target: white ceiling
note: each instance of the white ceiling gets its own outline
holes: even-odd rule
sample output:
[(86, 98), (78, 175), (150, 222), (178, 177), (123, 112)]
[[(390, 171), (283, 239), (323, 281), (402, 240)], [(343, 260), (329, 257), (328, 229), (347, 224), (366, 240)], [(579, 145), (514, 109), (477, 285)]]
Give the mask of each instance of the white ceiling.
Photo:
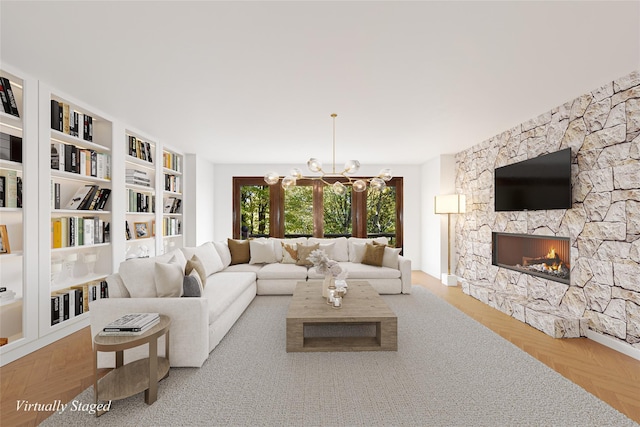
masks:
[(184, 152), (196, 152), (217, 163), (301, 163), (311, 156), (331, 161), (331, 113), (337, 113), (337, 161), (356, 158), (363, 163), (420, 164), (440, 154), (458, 152), (640, 67), (640, 1), (506, 2), (395, 2), (213, 2), (209, 1), (75, 2), (14, 2), (0, 1), (0, 60)]

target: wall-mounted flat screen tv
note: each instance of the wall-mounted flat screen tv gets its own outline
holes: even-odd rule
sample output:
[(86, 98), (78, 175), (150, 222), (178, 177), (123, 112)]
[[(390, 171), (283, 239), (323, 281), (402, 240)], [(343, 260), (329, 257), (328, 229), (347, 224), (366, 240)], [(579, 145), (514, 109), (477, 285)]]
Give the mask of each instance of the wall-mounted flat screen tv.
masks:
[(571, 148), (563, 150), (505, 166), (496, 168), (494, 185), (495, 195), (495, 211), (551, 210), (556, 209), (570, 209), (572, 204), (571, 177)]

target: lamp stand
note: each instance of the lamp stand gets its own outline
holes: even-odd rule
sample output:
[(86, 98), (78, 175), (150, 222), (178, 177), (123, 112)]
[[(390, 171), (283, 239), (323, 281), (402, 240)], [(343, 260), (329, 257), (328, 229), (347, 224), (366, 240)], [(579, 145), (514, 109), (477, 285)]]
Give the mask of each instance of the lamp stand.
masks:
[(457, 276), (451, 274), (451, 268), (450, 245), (451, 236), (450, 223), (450, 213), (447, 213), (447, 227), (448, 231), (447, 242), (447, 258), (448, 262), (447, 267), (447, 274), (443, 273), (441, 278), (443, 283), (447, 286), (457, 286), (457, 282), (458, 280)]

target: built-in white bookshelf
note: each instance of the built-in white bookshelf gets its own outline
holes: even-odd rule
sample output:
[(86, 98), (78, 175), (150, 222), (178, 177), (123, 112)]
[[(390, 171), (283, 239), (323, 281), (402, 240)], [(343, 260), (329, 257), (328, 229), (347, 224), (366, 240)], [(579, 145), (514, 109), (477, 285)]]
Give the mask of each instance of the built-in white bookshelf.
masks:
[(144, 257), (152, 257), (156, 255), (157, 241), (156, 231), (157, 226), (157, 169), (160, 162), (157, 161), (157, 151), (158, 143), (150, 138), (142, 136), (140, 133), (127, 129), (125, 135), (125, 204), (126, 208), (125, 229), (126, 248), (125, 253), (125, 259)]
[[(83, 297), (92, 289), (99, 296), (102, 290), (99, 284), (134, 252), (139, 256), (153, 256), (184, 246), (182, 223), (185, 195), (184, 188), (183, 153), (168, 147), (160, 141), (117, 120), (87, 103), (3, 64), (0, 70), (0, 77), (9, 79), (18, 107), (18, 116), (0, 111), (0, 133), (22, 139), (22, 160), (0, 154), (0, 175), (11, 177), (12, 193), (17, 193), (18, 177), (22, 183), (21, 202), (14, 205), (0, 207), (0, 233), (5, 236), (0, 249), (0, 287), (6, 287), (15, 297), (0, 301), (0, 338), (7, 338), (7, 344), (0, 346), (1, 366), (89, 325), (88, 299)], [(52, 296), (64, 304), (64, 295), (76, 298), (81, 291), (83, 295), (82, 311), (76, 313), (77, 303), (67, 317), (52, 323)], [(129, 153), (130, 137), (144, 143), (144, 156)], [(181, 201), (175, 211), (163, 213), (164, 197)], [(133, 192), (146, 197), (143, 206), (129, 204)], [(74, 169), (67, 168), (67, 148), (75, 154)], [(138, 180), (127, 180), (127, 169), (140, 171)], [(126, 223), (130, 223), (130, 233), (136, 233), (136, 225), (142, 234), (126, 239)], [(70, 227), (72, 223), (76, 233), (71, 241)], [(85, 117), (91, 117), (90, 126), (84, 127)], [(64, 166), (59, 165), (64, 152)]]
[(37, 337), (37, 320), (29, 316), (29, 312), (38, 312), (37, 288), (32, 285), (37, 282), (37, 270), (32, 267), (37, 264), (37, 218), (38, 192), (37, 183), (38, 169), (37, 143), (38, 139), (37, 124), (38, 104), (37, 82), (20, 71), (12, 69), (3, 64), (0, 74), (5, 92), (9, 89), (11, 98), (2, 99), (14, 105), (15, 109), (5, 112), (4, 103), (0, 108), (0, 130), (3, 140), (0, 146), (0, 172), (2, 188), (2, 205), (0, 211), (0, 286), (7, 290), (0, 293), (0, 335), (3, 344), (0, 348), (0, 356), (4, 359), (18, 348), (34, 341)]
[(112, 185), (113, 120), (105, 114), (70, 96), (40, 83), (39, 105), (40, 183), (40, 204), (49, 208), (40, 210), (40, 230), (50, 230), (49, 236), (40, 236), (39, 248), (40, 260), (39, 278), (40, 286), (39, 332), (41, 336), (52, 334), (65, 330), (69, 332), (88, 325), (88, 302), (101, 296), (106, 296), (103, 282), (107, 275), (112, 274), (114, 262), (112, 243), (112, 200), (117, 192)]
[(162, 181), (162, 219), (161, 232), (163, 237), (162, 246), (163, 254), (177, 248), (184, 246), (183, 221), (184, 199), (184, 178), (183, 174), (184, 162), (184, 155), (165, 146), (163, 148)]

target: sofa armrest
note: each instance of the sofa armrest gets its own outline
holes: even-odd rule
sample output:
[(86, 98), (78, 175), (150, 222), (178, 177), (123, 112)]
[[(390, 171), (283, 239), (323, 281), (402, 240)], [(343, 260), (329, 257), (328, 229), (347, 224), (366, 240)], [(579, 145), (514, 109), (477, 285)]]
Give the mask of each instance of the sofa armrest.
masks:
[[(125, 314), (139, 312), (155, 312), (166, 315), (171, 319), (170, 336), (170, 364), (174, 367), (200, 367), (208, 356), (208, 304), (206, 298), (109, 298), (90, 302), (90, 320), (92, 337), (101, 331), (107, 324)], [(148, 356), (146, 345), (140, 347), (125, 351), (125, 363)], [(110, 358), (106, 359), (105, 354), (99, 353), (99, 367), (113, 366), (113, 356), (106, 354)], [(158, 345), (159, 354), (164, 355), (164, 338), (160, 338), (162, 344)]]
[(399, 264), (398, 268), (399, 268), (401, 274), (402, 288), (402, 294), (411, 294), (411, 260), (403, 256), (399, 256), (398, 261), (399, 259)]

